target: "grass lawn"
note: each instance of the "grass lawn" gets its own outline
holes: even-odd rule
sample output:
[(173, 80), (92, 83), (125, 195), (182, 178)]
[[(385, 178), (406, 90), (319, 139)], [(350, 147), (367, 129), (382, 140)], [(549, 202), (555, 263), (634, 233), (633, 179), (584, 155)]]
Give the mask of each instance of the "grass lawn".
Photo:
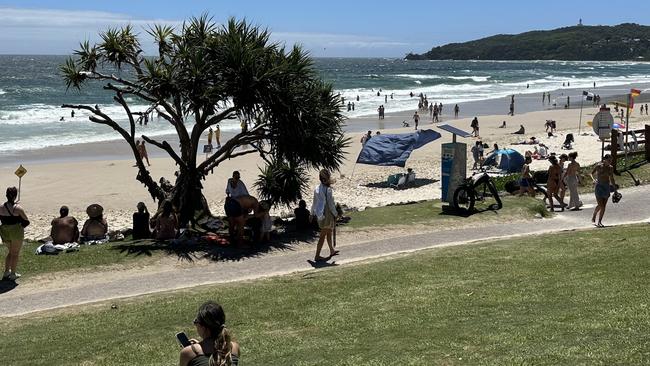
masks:
[[(202, 247), (193, 249), (190, 253), (180, 253), (166, 245), (153, 242), (143, 241), (135, 242), (127, 240), (124, 241), (92, 246), (81, 246), (79, 251), (54, 255), (34, 255), (34, 251), (41, 244), (34, 242), (26, 242), (20, 254), (19, 271), (27, 278), (50, 273), (70, 271), (84, 271), (95, 270), (99, 267), (112, 267), (145, 266), (150, 265), (167, 256), (182, 259), (187, 255), (204, 256), (208, 249)], [(353, 229), (362, 229), (368, 227), (394, 225), (398, 223), (396, 217), (400, 217), (399, 224), (424, 223), (435, 220), (437, 224), (444, 222), (453, 222), (461, 219), (465, 224), (470, 221), (483, 222), (490, 218), (506, 219), (511, 218), (532, 217), (535, 212), (545, 212), (540, 201), (525, 197), (519, 198), (511, 197), (504, 197), (504, 208), (496, 213), (489, 211), (474, 215), (467, 219), (441, 214), (441, 201), (431, 201), (412, 204), (369, 209), (365, 211), (351, 213), (353, 219), (348, 226)]]
[(648, 225), (637, 225), (597, 230), (570, 232), (425, 251), (406, 256), (363, 264), (328, 268), (305, 273), (241, 283), (201, 287), (191, 290), (116, 301), (117, 310), (105, 303), (16, 318), (0, 319), (0, 365), (176, 365), (179, 350), (174, 337), (175, 332), (183, 330), (196, 337), (191, 321), (200, 302), (213, 298), (225, 306), (228, 324), (242, 345), (242, 362), (247, 365), (507, 365), (520, 364), (543, 365), (650, 364), (650, 258), (647, 245)]
[[(160, 245), (155, 243), (124, 241), (91, 246), (82, 245), (79, 251), (54, 255), (34, 255), (35, 249), (41, 244), (29, 241), (25, 243), (21, 251), (18, 271), (23, 273), (24, 277), (27, 278), (48, 273), (63, 271), (88, 270), (103, 266), (149, 265), (155, 262), (159, 259), (168, 254)], [(4, 259), (5, 249), (0, 252)], [(149, 250), (144, 249), (149, 246)]]
[(462, 220), (462, 225), (478, 223), (484, 223), (488, 220), (497, 220), (502, 221), (512, 219), (532, 219), (537, 212), (547, 217), (548, 213), (541, 200), (528, 197), (511, 196), (506, 193), (502, 198), (503, 208), (496, 211), (486, 211), (472, 215), (467, 218), (460, 218), (456, 216), (443, 214), (442, 209), (443, 203), (439, 200), (428, 201), (409, 204), (371, 208), (358, 212), (352, 212), (348, 215), (353, 218), (348, 225), (351, 229), (358, 229), (369, 227), (383, 227), (393, 225), (423, 224), (431, 222), (440, 225), (457, 223)]

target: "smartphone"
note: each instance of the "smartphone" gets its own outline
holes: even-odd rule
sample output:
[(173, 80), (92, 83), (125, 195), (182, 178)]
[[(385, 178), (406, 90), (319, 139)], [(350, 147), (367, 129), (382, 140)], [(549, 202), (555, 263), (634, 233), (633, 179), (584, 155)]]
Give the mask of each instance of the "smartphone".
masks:
[(191, 343), (187, 335), (184, 332), (180, 332), (176, 334), (176, 337), (178, 341), (182, 347), (186, 347), (190, 345)]

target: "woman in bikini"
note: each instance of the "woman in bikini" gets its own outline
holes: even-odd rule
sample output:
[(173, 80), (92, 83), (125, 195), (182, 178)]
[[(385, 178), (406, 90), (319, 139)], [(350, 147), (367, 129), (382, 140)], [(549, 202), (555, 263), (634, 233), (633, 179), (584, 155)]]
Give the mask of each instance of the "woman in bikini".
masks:
[(29, 223), (28, 219), (23, 209), (16, 201), (18, 190), (14, 187), (9, 187), (6, 191), (6, 195), (7, 201), (0, 208), (0, 237), (3, 243), (7, 246), (8, 252), (5, 262), (5, 271), (2, 278), (13, 281), (22, 276), (16, 272), (20, 250), (23, 244), (24, 236), (24, 229)]
[[(604, 227), (602, 220), (611, 191), (611, 187), (615, 185), (613, 174), (612, 160), (611, 155), (607, 154), (603, 157), (603, 160), (594, 167), (591, 173), (591, 177), (594, 183), (594, 191), (597, 202), (597, 205), (592, 216), (592, 222), (598, 227)], [(595, 222), (598, 215), (598, 223)]]

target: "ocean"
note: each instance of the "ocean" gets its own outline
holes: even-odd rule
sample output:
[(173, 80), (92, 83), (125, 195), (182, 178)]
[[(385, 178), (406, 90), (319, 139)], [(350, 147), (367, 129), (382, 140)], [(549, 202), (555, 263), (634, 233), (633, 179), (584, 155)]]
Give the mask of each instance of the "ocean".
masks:
[[(455, 103), (501, 98), (512, 94), (537, 93), (562, 89), (562, 83), (570, 83), (570, 88), (592, 88), (594, 81), (598, 87), (650, 83), (650, 63), (638, 62), (507, 61), (407, 61), (400, 59), (377, 58), (315, 59), (315, 65), (325, 80), (332, 83), (337, 93), (356, 104), (354, 111), (343, 110), (348, 117), (374, 115), (387, 96), (386, 113), (414, 110), (416, 102), (408, 93), (427, 95), (428, 100), (449, 106)], [(0, 55), (0, 154), (58, 146), (121, 139), (110, 127), (89, 123), (84, 112), (77, 112), (73, 119), (68, 110), (59, 107), (64, 103), (98, 104), (100, 108), (122, 123), (126, 123), (126, 116), (121, 107), (112, 102), (112, 96), (98, 85), (80, 90), (67, 90), (57, 68), (65, 60), (65, 56), (20, 56)], [(138, 133), (154, 136), (173, 133), (173, 129), (162, 120), (155, 119), (146, 126), (138, 126)], [(220, 126), (224, 132), (239, 130), (239, 122), (232, 121)], [(144, 110), (146, 106), (131, 99), (134, 111)]]

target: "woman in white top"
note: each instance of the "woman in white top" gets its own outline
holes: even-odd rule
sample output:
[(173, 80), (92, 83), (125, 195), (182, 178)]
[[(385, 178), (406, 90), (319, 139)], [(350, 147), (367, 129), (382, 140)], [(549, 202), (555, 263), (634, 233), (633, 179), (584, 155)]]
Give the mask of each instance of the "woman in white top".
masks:
[[(331, 183), (331, 176), (328, 170), (324, 169), (319, 172), (320, 185), (315, 189), (313, 201), (311, 210), (311, 214), (316, 217), (320, 228), (320, 234), (314, 261), (324, 261), (339, 253), (334, 248), (332, 242), (332, 233), (336, 223), (336, 218), (338, 214), (332, 192)], [(324, 242), (326, 238), (330, 251), (330, 256), (327, 258), (319, 256)]]

